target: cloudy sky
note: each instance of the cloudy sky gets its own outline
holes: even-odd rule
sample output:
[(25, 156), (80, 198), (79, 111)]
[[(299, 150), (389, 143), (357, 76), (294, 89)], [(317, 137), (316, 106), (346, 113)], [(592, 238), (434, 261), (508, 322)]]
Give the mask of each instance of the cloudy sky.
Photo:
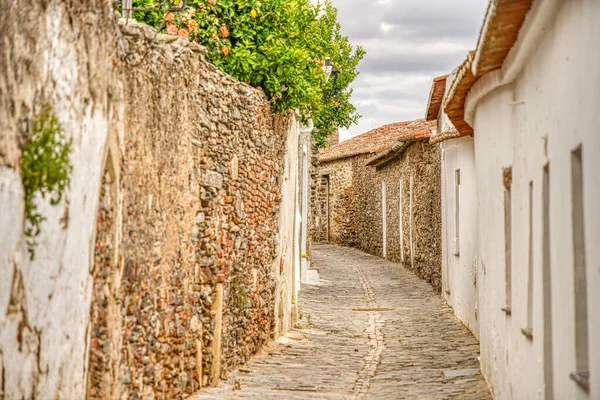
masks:
[(354, 91), (352, 99), (362, 117), (359, 124), (346, 131), (339, 132), (341, 141), (387, 123), (424, 117), (425, 109), (433, 77), (448, 73), (462, 62), (468, 51), (474, 49), (488, 1), (480, 0), (331, 0), (339, 12), (338, 17), (342, 27), (342, 32), (350, 38), (353, 44), (363, 46), (367, 53), (359, 65), (360, 74), (353, 85)]

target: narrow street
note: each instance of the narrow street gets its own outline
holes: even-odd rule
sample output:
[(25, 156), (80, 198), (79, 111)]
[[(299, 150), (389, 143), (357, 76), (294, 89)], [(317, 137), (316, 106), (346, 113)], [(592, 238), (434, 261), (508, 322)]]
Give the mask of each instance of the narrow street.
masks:
[(452, 311), (427, 283), (401, 267), (357, 250), (330, 245), (313, 245), (313, 267), (320, 270), (321, 286), (304, 286), (300, 296), (298, 328), (279, 340), (280, 344), (271, 351), (258, 356), (249, 364), (233, 374), (217, 388), (209, 389), (193, 397), (194, 400), (235, 398), (254, 399), (464, 399), (491, 399), (487, 385), (479, 372), (478, 343), (468, 330), (453, 316)]

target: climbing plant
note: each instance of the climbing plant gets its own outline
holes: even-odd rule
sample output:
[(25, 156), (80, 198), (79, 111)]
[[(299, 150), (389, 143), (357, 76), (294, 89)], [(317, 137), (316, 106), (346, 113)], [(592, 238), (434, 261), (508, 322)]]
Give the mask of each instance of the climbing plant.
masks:
[[(365, 53), (361, 47), (353, 47), (348, 38), (340, 33), (340, 25), (337, 20), (337, 9), (328, 1), (315, 5), (309, 0), (187, 0), (188, 8), (183, 12), (166, 12), (162, 0), (133, 0), (134, 6), (151, 10), (134, 12), (134, 18), (160, 29), (165, 33), (188, 38), (208, 48), (207, 59), (223, 71), (265, 92), (271, 102), (274, 111), (298, 109), (304, 119), (312, 117), (315, 123), (315, 140), (321, 146), (325, 144), (326, 137), (341, 127), (347, 128), (356, 123), (359, 117), (355, 107), (350, 101), (352, 91), (350, 85), (358, 75), (357, 66)], [(333, 79), (327, 80), (322, 68), (326, 58), (330, 58), (332, 62), (340, 72), (335, 90), (332, 90)]]
[(32, 260), (35, 254), (36, 237), (40, 234), (42, 222), (46, 219), (38, 210), (35, 199), (38, 194), (43, 198), (50, 197), (50, 204), (55, 205), (59, 203), (70, 184), (70, 175), (73, 169), (69, 159), (72, 148), (72, 141), (65, 138), (62, 126), (57, 119), (51, 107), (46, 107), (42, 112), (34, 117), (30, 136), (23, 147), (22, 152), (21, 172), (25, 195), (25, 234), (27, 238), (28, 251)]

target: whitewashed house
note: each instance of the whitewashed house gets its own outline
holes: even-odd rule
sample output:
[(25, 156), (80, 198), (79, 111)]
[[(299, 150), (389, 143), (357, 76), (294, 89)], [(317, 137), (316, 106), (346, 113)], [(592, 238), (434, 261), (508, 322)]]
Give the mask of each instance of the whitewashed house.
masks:
[(497, 399), (600, 399), (600, 245), (600, 157), (600, 1), (496, 0), (490, 3), (476, 48), (449, 78), (439, 115), (440, 135), (445, 130), (446, 115), (457, 131), (438, 138), (443, 141), (443, 255), (444, 293), (457, 315), (480, 338), (482, 371)]
[(426, 112), (426, 120), (437, 120), (437, 129), (430, 139), (430, 143), (440, 143), (442, 154), (441, 166), (442, 198), (442, 294), (457, 316), (478, 338), (479, 334), (479, 325), (477, 312), (478, 302), (477, 276), (478, 232), (477, 182), (475, 168), (474, 141), (472, 135), (459, 137), (459, 133), (441, 107), (443, 100), (447, 81), (452, 81), (454, 74), (434, 78)]

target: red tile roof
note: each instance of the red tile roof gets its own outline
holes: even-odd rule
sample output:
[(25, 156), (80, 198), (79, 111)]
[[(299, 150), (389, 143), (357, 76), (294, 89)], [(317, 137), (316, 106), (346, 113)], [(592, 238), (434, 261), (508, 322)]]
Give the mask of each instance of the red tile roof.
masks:
[(385, 125), (349, 139), (329, 148), (321, 150), (319, 156), (320, 162), (327, 162), (358, 155), (378, 153), (389, 148), (396, 142), (400, 140), (404, 137), (413, 136), (418, 132), (433, 128), (435, 124), (421, 119), (411, 121), (398, 122)]
[(534, 0), (492, 0), (489, 4), (477, 44), (475, 57), (472, 68), (477, 77), (495, 70), (501, 67), (506, 57), (517, 39), (521, 27), (529, 10)]
[(433, 83), (430, 92), (426, 113), (425, 119), (428, 121), (436, 120), (437, 119), (442, 102), (446, 86), (446, 83), (448, 75), (439, 76), (433, 79)]
[(500, 68), (518, 36), (520, 29), (531, 6), (533, 0), (490, 0), (483, 25), (479, 36), (476, 50), (469, 53), (466, 59), (459, 68), (455, 78), (450, 85), (444, 104), (444, 110), (458, 131), (461, 136), (473, 134), (473, 130), (464, 119), (464, 105), (466, 96), (473, 85), (482, 75)]
[(470, 89), (477, 79), (473, 74), (471, 68), (474, 51), (468, 53), (466, 59), (458, 68), (454, 79), (448, 89), (448, 93), (444, 102), (444, 110), (461, 136), (473, 134), (473, 128), (464, 120), (464, 106), (467, 95)]
[(397, 141), (391, 145), (388, 149), (380, 152), (366, 162), (366, 165), (371, 165), (378, 167), (384, 164), (398, 156), (412, 143), (421, 140), (427, 139), (431, 136), (434, 123), (429, 123), (431, 126), (418, 131), (408, 132), (399, 137)]

